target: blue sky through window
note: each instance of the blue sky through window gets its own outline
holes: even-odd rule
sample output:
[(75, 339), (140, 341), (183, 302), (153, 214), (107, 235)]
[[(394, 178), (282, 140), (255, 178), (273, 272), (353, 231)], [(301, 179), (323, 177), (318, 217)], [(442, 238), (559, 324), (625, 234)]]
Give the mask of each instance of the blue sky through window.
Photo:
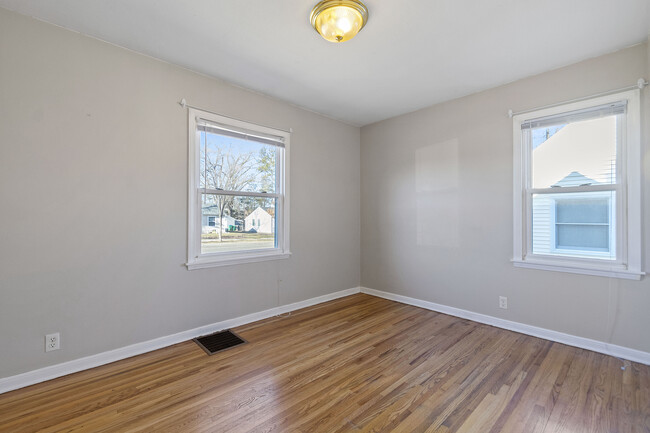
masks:
[(549, 139), (566, 125), (558, 125), (545, 128), (538, 128), (532, 130), (532, 146), (533, 150), (535, 149)]

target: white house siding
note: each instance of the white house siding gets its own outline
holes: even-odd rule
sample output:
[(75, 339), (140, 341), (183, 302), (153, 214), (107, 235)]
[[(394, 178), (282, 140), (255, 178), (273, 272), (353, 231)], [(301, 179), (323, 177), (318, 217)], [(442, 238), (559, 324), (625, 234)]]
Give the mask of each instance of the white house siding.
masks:
[(270, 214), (260, 207), (258, 207), (250, 214), (245, 218), (245, 230), (249, 231), (252, 229), (259, 233), (275, 233), (275, 220)]
[(533, 213), (532, 218), (532, 237), (533, 253), (538, 254), (547, 254), (551, 252), (551, 247), (553, 243), (554, 217), (554, 200), (546, 196), (538, 196), (533, 199), (532, 208)]
[[(219, 216), (215, 215), (202, 215), (202, 233), (206, 233), (217, 232), (220, 223)], [(223, 223), (222, 231), (224, 234), (230, 225), (235, 225), (235, 218), (227, 215), (224, 215), (222, 219)], [(215, 225), (210, 227), (209, 223), (209, 217), (215, 217)]]

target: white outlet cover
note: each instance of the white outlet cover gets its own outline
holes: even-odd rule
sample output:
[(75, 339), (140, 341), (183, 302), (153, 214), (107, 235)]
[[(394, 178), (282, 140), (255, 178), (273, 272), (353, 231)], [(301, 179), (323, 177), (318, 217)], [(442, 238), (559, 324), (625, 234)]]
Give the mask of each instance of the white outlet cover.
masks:
[(57, 350), (61, 349), (60, 348), (60, 334), (58, 333), (55, 333), (51, 334), (47, 334), (45, 337), (45, 351), (47, 352)]

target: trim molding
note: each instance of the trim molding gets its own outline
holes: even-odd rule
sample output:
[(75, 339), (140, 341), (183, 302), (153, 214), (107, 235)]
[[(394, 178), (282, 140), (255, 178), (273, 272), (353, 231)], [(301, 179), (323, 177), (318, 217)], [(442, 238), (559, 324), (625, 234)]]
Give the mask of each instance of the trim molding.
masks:
[(313, 298), (298, 302), (285, 305), (207, 325), (170, 335), (85, 357), (0, 379), (0, 394), (6, 392), (74, 373), (107, 364), (162, 348), (225, 329), (232, 328), (289, 312), (351, 295), (360, 292), (360, 288), (356, 287)]
[(236, 255), (230, 255), (226, 258), (222, 258), (218, 260), (204, 258), (185, 263), (188, 270), (191, 270), (233, 265), (237, 264), (258, 262), (276, 260), (289, 258), (291, 256), (291, 252), (287, 252), (285, 253), (259, 253)]
[(566, 263), (559, 263), (559, 264), (549, 261), (530, 259), (525, 260), (513, 259), (511, 261), (515, 267), (537, 269), (561, 272), (610, 277), (617, 278), (635, 280), (640, 280), (645, 274), (645, 272), (637, 271), (632, 271), (625, 269), (616, 270), (616, 269), (609, 270), (604, 268), (599, 269), (576, 266), (572, 266)]
[(650, 365), (650, 353), (573, 335), (499, 318), (418, 299), (392, 293), (361, 287), (360, 292), (366, 294), (438, 312), (517, 332), (576, 347), (585, 349), (644, 364)]

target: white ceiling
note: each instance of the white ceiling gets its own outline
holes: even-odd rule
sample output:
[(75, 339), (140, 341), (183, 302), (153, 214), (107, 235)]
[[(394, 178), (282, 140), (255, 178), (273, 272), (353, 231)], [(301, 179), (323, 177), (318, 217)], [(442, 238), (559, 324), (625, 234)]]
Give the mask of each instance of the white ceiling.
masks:
[(321, 38), (309, 25), (309, 13), (316, 0), (0, 0), (0, 6), (105, 40), (274, 97), (351, 124), (361, 126), (629, 46), (646, 40), (650, 27), (650, 0), (367, 0), (370, 21), (355, 39), (341, 44), (330, 43)]

